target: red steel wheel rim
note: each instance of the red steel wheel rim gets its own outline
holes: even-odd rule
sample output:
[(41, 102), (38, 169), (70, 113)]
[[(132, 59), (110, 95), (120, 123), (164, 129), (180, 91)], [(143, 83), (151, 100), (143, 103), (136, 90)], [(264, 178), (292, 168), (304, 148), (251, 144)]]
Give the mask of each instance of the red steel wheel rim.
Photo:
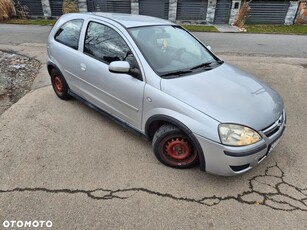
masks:
[(61, 79), (59, 76), (55, 76), (54, 81), (54, 86), (57, 93), (61, 94), (62, 92), (63, 87)]
[(161, 147), (162, 147), (162, 154), (163, 158), (172, 164), (177, 165), (181, 165), (188, 164), (192, 162), (196, 159), (197, 155), (197, 153), (193, 146), (188, 139), (185, 138), (180, 136), (175, 137), (167, 138), (163, 143)]
[(181, 160), (187, 158), (190, 154), (190, 150), (187, 142), (186, 142), (182, 139), (177, 138), (177, 139), (174, 140), (174, 139), (171, 140), (166, 143), (166, 151), (170, 157), (176, 160)]

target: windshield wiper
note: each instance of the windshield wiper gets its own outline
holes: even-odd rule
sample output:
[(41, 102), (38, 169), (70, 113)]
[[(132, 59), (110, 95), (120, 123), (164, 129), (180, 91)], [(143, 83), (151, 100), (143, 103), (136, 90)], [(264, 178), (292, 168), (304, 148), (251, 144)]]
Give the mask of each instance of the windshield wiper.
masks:
[(203, 63), (194, 67), (193, 67), (189, 70), (193, 70), (204, 67), (211, 67), (212, 64), (222, 64), (225, 62), (221, 60), (214, 60), (214, 61)]
[(193, 71), (191, 70), (178, 70), (180, 71), (176, 71), (170, 72), (160, 75), (161, 77), (172, 76), (177, 76), (190, 73)]
[(193, 72), (193, 70), (204, 67), (210, 67), (211, 70), (212, 68), (211, 64), (222, 64), (225, 62), (221, 60), (215, 60), (210, 62), (204, 63), (203, 63), (194, 67), (190, 68), (192, 69), (186, 70), (182, 70), (170, 72), (160, 75), (161, 77), (174, 76), (178, 76), (186, 74)]

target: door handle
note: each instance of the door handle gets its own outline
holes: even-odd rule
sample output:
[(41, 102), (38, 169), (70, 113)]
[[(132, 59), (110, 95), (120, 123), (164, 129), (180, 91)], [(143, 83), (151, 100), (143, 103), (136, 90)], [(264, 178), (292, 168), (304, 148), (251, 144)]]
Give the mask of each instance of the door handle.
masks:
[(80, 67), (82, 71), (86, 71), (86, 65), (82, 63), (81, 62)]

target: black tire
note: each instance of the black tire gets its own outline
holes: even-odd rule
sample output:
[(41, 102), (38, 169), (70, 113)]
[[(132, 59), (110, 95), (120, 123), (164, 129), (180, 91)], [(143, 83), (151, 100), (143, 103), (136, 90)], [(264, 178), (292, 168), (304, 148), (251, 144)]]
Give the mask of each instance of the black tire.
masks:
[(198, 162), (198, 154), (196, 149), (193, 143), (187, 135), (175, 126), (169, 124), (165, 124), (158, 129), (155, 134), (152, 143), (153, 149), (156, 156), (159, 161), (164, 164), (171, 167), (183, 169), (184, 168), (189, 168), (196, 165)]
[(69, 88), (67, 83), (62, 74), (55, 68), (53, 68), (50, 72), (52, 86), (53, 86), (54, 91), (58, 97), (64, 100), (68, 100), (72, 98), (71, 97), (68, 93)]

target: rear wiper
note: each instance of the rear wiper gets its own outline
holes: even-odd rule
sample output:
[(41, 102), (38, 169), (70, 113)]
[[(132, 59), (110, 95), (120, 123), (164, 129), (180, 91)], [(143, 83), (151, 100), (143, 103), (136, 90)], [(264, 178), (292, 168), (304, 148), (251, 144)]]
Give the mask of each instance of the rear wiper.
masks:
[(181, 71), (176, 71), (170, 72), (160, 75), (161, 77), (172, 76), (176, 76), (177, 74), (177, 76), (190, 73), (193, 71), (191, 70), (179, 70)]
[(209, 67), (213, 64), (217, 64), (215, 63), (219, 64), (223, 64), (225, 62), (221, 60), (216, 60), (214, 61), (203, 63), (201, 64), (191, 68), (190, 70), (192, 70), (204, 67)]

